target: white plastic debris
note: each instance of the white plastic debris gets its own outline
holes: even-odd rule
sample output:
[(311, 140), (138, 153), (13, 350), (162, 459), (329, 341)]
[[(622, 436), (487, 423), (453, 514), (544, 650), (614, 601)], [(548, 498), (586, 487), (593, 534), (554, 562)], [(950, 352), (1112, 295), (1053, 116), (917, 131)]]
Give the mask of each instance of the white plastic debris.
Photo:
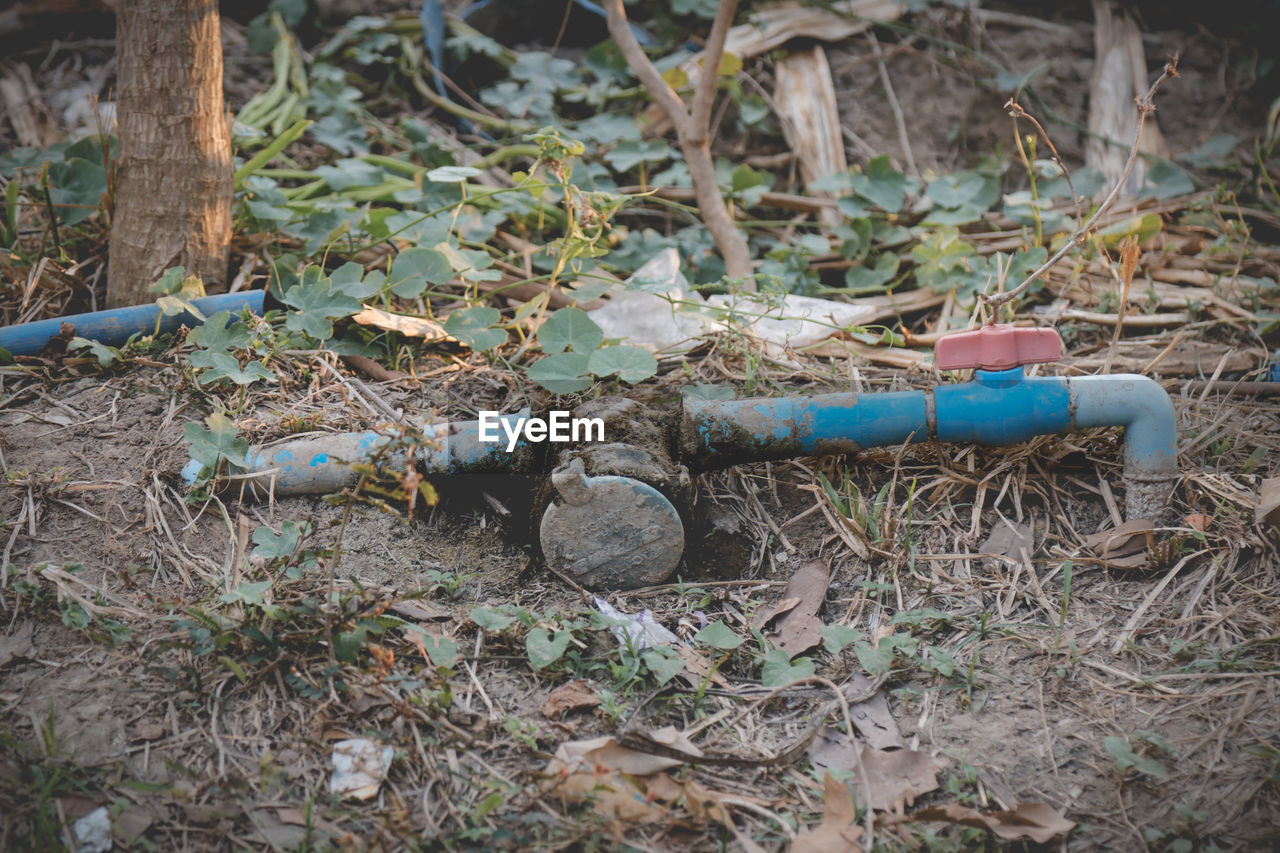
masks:
[(100, 807), (75, 821), (73, 825), (76, 853), (106, 853), (112, 849), (112, 828), (107, 807)]
[[(870, 319), (876, 310), (872, 307), (792, 294), (772, 299), (753, 294), (736, 294), (732, 295), (713, 295), (706, 301), (709, 305), (748, 315), (749, 334), (763, 342), (767, 351), (774, 355), (782, 355), (788, 349), (797, 349), (814, 345), (833, 336), (843, 328), (860, 325)], [(716, 328), (728, 328), (727, 324), (717, 323)]]
[(629, 644), (638, 651), (654, 646), (677, 646), (681, 644), (677, 636), (656, 621), (651, 611), (647, 609), (638, 615), (626, 614), (616, 609), (603, 599), (597, 597), (593, 600), (601, 613), (615, 620), (612, 630), (620, 644)]
[(392, 747), (378, 744), (364, 737), (340, 741), (334, 744), (331, 759), (334, 769), (330, 784), (330, 793), (349, 799), (366, 800), (375, 796), (390, 767), (394, 752)]
[(680, 353), (693, 348), (705, 330), (704, 319), (694, 314), (683, 313), (678, 310), (678, 301), (702, 302), (700, 295), (691, 292), (688, 281), (680, 271), (678, 252), (673, 248), (668, 248), (655, 255), (627, 280), (627, 284), (649, 281), (653, 285), (646, 291), (628, 290), (618, 284), (608, 291), (609, 299), (603, 306), (588, 313), (602, 329), (606, 338), (625, 338), (628, 344), (655, 352)]
[[(771, 356), (783, 357), (788, 349), (797, 349), (820, 343), (846, 328), (867, 322), (875, 312), (875, 307), (789, 294), (777, 298), (753, 294), (716, 295), (706, 299), (691, 290), (679, 267), (679, 255), (673, 247), (658, 253), (627, 280), (627, 284), (646, 283), (646, 290), (629, 290), (620, 285), (609, 290), (609, 302), (589, 313), (608, 338), (624, 338), (625, 343), (652, 351), (673, 354), (691, 350), (702, 334), (734, 328), (759, 340)], [(736, 324), (725, 323), (709, 315), (729, 312), (739, 315)], [(698, 312), (701, 307), (718, 309), (714, 312)]]

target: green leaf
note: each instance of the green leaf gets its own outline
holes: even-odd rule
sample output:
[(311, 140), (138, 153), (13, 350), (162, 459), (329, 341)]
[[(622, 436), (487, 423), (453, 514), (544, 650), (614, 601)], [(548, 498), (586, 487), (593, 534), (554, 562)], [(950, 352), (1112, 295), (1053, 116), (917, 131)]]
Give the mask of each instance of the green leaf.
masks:
[(247, 464), (246, 456), (249, 446), (246, 440), (237, 436), (237, 431), (234, 425), (222, 412), (215, 412), (206, 418), (209, 429), (205, 429), (196, 423), (187, 423), (183, 428), (184, 436), (190, 445), (191, 457), (206, 467), (216, 472), (220, 461), (225, 460), (234, 465), (242, 467)]
[(515, 621), (515, 617), (485, 607), (477, 607), (472, 609), (470, 615), (473, 622), (483, 630), (491, 632), (500, 632), (508, 627)]
[(307, 275), (308, 270), (304, 270), (303, 281), (287, 290), (282, 298), (283, 302), (298, 310), (287, 313), (286, 328), (292, 331), (301, 331), (318, 340), (325, 340), (333, 336), (332, 319), (349, 316), (363, 308), (359, 302), (343, 293), (331, 291), (329, 279), (322, 277), (314, 278)]
[(567, 649), (571, 638), (571, 632), (567, 630), (561, 630), (552, 635), (545, 628), (533, 628), (526, 637), (526, 649), (531, 663), (535, 669), (540, 670), (545, 668), (560, 659)]
[(588, 372), (588, 356), (580, 353), (562, 353), (543, 358), (529, 367), (526, 372), (528, 377), (554, 393), (560, 394), (577, 392), (589, 387), (594, 383)]
[(88, 349), (98, 360), (100, 367), (105, 369), (122, 360), (118, 349), (103, 344), (97, 341), (76, 336), (68, 343), (68, 350)]
[(166, 269), (159, 279), (148, 288), (149, 292), (166, 295), (178, 294), (183, 288), (185, 277), (185, 267), (177, 266)]
[(608, 279), (596, 281), (579, 281), (570, 289), (565, 293), (578, 303), (586, 303), (598, 298), (617, 283)]
[(874, 648), (866, 641), (856, 641), (854, 645), (855, 652), (861, 664), (868, 674), (875, 676), (882, 675), (891, 669), (895, 651), (900, 650), (906, 655), (915, 654), (917, 642), (907, 634), (899, 633), (891, 636), (883, 637), (879, 640)]
[(202, 322), (206, 319), (202, 312), (189, 300), (179, 296), (171, 295), (157, 297), (156, 304), (166, 316), (173, 316), (188, 313), (195, 317)]
[(852, 267), (846, 271), (845, 280), (846, 287), (852, 290), (861, 291), (869, 291), (883, 289), (884, 285), (893, 280), (899, 268), (899, 258), (894, 252), (884, 252), (878, 256), (874, 267), (868, 267), (864, 265)]
[(858, 195), (890, 213), (898, 211), (905, 201), (906, 176), (891, 167), (888, 155), (881, 155), (869, 161), (865, 174), (855, 174), (851, 176), (852, 189)]
[(1147, 170), (1145, 183), (1139, 193), (1140, 198), (1150, 197), (1160, 200), (1194, 192), (1195, 186), (1186, 172), (1169, 160), (1160, 158), (1150, 165)]
[(71, 157), (64, 162), (51, 162), (48, 169), (50, 199), (55, 206), (55, 214), (64, 225), (73, 225), (85, 220), (94, 214), (102, 202), (102, 195), (107, 192), (107, 176), (101, 161), (93, 162), (80, 157)]
[(893, 654), (893, 647), (880, 644), (873, 648), (868, 642), (859, 640), (855, 642), (855, 652), (861, 665), (869, 675), (878, 676), (887, 672), (892, 668)]
[(264, 600), (263, 595), (272, 587), (272, 580), (257, 582), (243, 582), (231, 590), (221, 595), (220, 600), (225, 603), (242, 603), (252, 605), (262, 605)]
[(681, 394), (683, 399), (693, 402), (712, 402), (730, 400), (734, 399), (735, 395), (734, 391), (731, 387), (706, 383), (699, 383), (681, 388)]
[(381, 289), (385, 281), (385, 277), (382, 273), (375, 271), (364, 277), (364, 267), (357, 262), (347, 262), (330, 274), (330, 289), (335, 292), (343, 294), (357, 300), (362, 300), (377, 294)]
[(924, 664), (926, 668), (948, 678), (954, 676), (959, 668), (955, 659), (950, 653), (940, 647), (934, 646), (927, 647), (928, 659)]
[(672, 148), (666, 143), (660, 140), (644, 140), (624, 139), (616, 144), (609, 152), (604, 155), (604, 159), (618, 172), (627, 172), (642, 163), (651, 163), (658, 164), (669, 160), (673, 154)]
[(954, 227), (943, 227), (929, 232), (923, 241), (912, 248), (912, 257), (916, 265), (915, 275), (918, 283), (928, 286), (936, 292), (942, 292), (957, 287), (957, 279), (967, 279), (969, 270), (965, 260), (977, 253), (974, 246), (962, 240)]
[(234, 674), (241, 683), (245, 682), (247, 678), (245, 671), (235, 660), (225, 655), (219, 655), (218, 659), (223, 665), (226, 668)]
[(854, 628), (838, 624), (828, 624), (822, 626), (821, 632), (824, 649), (829, 653), (835, 655), (852, 643), (861, 638), (861, 632)]
[(1119, 245), (1126, 237), (1133, 236), (1139, 244), (1143, 244), (1152, 238), (1162, 230), (1163, 224), (1159, 214), (1151, 213), (1121, 221), (1097, 231), (1107, 246), (1113, 248)]
[(333, 637), (333, 648), (336, 659), (343, 663), (356, 663), (358, 656), (358, 652), (364, 645), (367, 635), (367, 629), (362, 626), (358, 626), (351, 630), (337, 633)]
[(597, 376), (602, 377), (617, 374), (624, 382), (635, 383), (653, 376), (657, 371), (657, 359), (647, 350), (628, 345), (617, 345), (599, 349), (589, 355), (588, 370)]
[(649, 671), (653, 674), (658, 685), (663, 685), (683, 671), (685, 663), (678, 653), (671, 649), (660, 647), (656, 647), (642, 653), (641, 659)]
[(800, 657), (792, 661), (787, 651), (780, 649), (773, 649), (765, 655), (761, 673), (761, 682), (766, 687), (779, 687), (807, 677), (813, 676), (816, 671), (815, 664), (808, 658)]
[(558, 310), (548, 317), (538, 331), (538, 338), (544, 352), (551, 354), (560, 353), (570, 348), (576, 353), (588, 353), (599, 348), (604, 340), (603, 332), (584, 310), (574, 307), (567, 307)]
[(361, 160), (352, 158), (343, 158), (330, 165), (319, 166), (313, 170), (318, 177), (324, 180), (333, 190), (338, 192), (355, 187), (368, 187), (375, 186), (383, 182), (385, 175), (381, 168)]
[(481, 170), (466, 166), (443, 166), (431, 170), (426, 173), (426, 178), (433, 182), (462, 182), (482, 174)]
[(388, 282), (393, 293), (403, 298), (416, 298), (425, 290), (428, 284), (443, 284), (453, 277), (453, 268), (447, 256), (439, 250), (423, 248), (413, 248), (401, 252), (392, 264), (388, 278)]
[(444, 325), (445, 331), (475, 351), (485, 351), (505, 343), (508, 337), (507, 330), (491, 327), (502, 319), (499, 309), (488, 307), (472, 307), (453, 312), (446, 319)]
[(202, 324), (195, 327), (188, 336), (187, 340), (199, 347), (209, 350), (222, 351), (247, 348), (253, 342), (253, 333), (244, 323), (237, 320), (233, 321), (229, 312), (224, 310), (210, 317)]
[(717, 649), (727, 651), (735, 649), (743, 643), (743, 638), (738, 635), (721, 620), (717, 620), (703, 628), (693, 636), (694, 641), (706, 646)]
[(269, 526), (259, 526), (253, 533), (252, 540), (256, 546), (251, 555), (267, 561), (287, 559), (293, 554), (306, 530), (306, 525), (300, 525), (292, 521), (284, 521), (280, 535), (276, 534)]
[(197, 350), (190, 355), (191, 366), (203, 369), (198, 382), (203, 385), (226, 379), (237, 385), (246, 386), (262, 380), (273, 382), (277, 381), (276, 375), (266, 367), (263, 362), (255, 360), (248, 361), (242, 370), (237, 357), (225, 351)]
[(423, 644), (433, 664), (437, 667), (452, 667), (458, 657), (457, 643), (449, 637), (442, 637), (436, 638), (419, 629), (417, 633)]

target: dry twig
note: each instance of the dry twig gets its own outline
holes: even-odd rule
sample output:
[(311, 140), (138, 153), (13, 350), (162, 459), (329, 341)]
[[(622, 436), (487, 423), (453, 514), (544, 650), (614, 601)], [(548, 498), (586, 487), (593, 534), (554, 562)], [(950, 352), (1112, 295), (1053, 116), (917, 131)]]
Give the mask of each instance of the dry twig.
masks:
[[(1146, 118), (1156, 109), (1152, 99), (1167, 80), (1178, 76), (1177, 67), (1178, 58), (1176, 53), (1165, 66), (1161, 75), (1157, 78), (1143, 98), (1136, 101), (1138, 117), (1135, 133), (1124, 173), (1098, 208), (1059, 250), (1014, 289), (993, 295), (981, 294), (981, 301), (998, 309), (1023, 293), (1030, 284), (1054, 266), (1076, 246), (1082, 243), (1099, 220), (1110, 208), (1118, 198), (1138, 155)], [(989, 323), (994, 323), (999, 315), (998, 310), (992, 312)]]

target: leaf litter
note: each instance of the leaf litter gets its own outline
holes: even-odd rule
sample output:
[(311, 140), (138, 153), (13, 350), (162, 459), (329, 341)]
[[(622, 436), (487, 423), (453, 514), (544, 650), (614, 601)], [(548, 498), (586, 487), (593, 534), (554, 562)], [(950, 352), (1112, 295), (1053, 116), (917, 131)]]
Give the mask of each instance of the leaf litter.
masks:
[[(1063, 370), (1157, 375), (1176, 397), (1185, 470), (1178, 515), (1204, 540), (1157, 525), (1129, 532), (1109, 518), (1102, 490), (1121, 488), (1112, 433), (1064, 437), (1033, 449), (866, 450), (854, 466), (839, 460), (781, 462), (706, 477), (703, 488), (739, 506), (762, 542), (759, 565), (700, 587), (691, 575), (683, 584), (615, 600), (676, 638), (689, 692), (644, 702), (671, 664), (658, 646), (637, 660), (566, 590), (502, 538), (501, 514), (477, 506), (470, 524), (431, 511), (409, 522), (317, 501), (277, 500), (247, 510), (278, 530), (279, 518), (313, 519), (317, 528), (292, 549), (237, 550), (217, 504), (187, 505), (171, 476), (186, 461), (182, 421), (200, 421), (217, 398), (225, 420), (191, 424), (190, 445), (213, 478), (242, 458), (249, 445), (313, 429), (346, 431), (372, 426), (338, 360), (300, 336), (263, 344), (256, 331), (192, 337), (195, 389), (164, 349), (85, 347), (0, 367), (4, 604), (20, 615), (1, 650), (5, 778), (29, 785), (26, 768), (72, 768), (93, 809), (121, 795), (145, 800), (156, 817), (141, 830), (173, 847), (180, 823), (207, 845), (288, 845), (355, 832), (390, 848), (423, 837), (486, 838), (537, 814), (561, 844), (604, 838), (708, 848), (732, 837), (747, 850), (817, 840), (839, 850), (890, 839), (910, 850), (912, 821), (950, 823), (1040, 843), (1106, 847), (1139, 842), (1124, 821), (1110, 819), (1118, 798), (1148, 842), (1256, 840), (1270, 823), (1274, 750), (1257, 738), (1274, 716), (1274, 406), (1264, 397), (1243, 406), (1221, 383), (1236, 386), (1266, 361), (1276, 253), (1236, 221), (1265, 235), (1275, 214), (1200, 199), (1143, 200), (1107, 221), (1113, 250), (1131, 233), (1142, 252), (1123, 251), (1117, 272), (1102, 252), (1049, 273), (1042, 293), (1015, 321), (1058, 323), (1068, 337)], [(745, 183), (741, 204), (801, 204), (806, 217), (841, 200), (851, 225), (824, 246), (788, 225), (747, 227), (780, 247), (759, 245), (762, 264), (819, 288), (881, 285), (916, 267), (927, 276), (955, 261), (937, 292), (899, 288), (864, 300), (900, 326), (834, 334), (824, 323), (817, 353), (762, 348), (740, 326), (683, 334), (690, 381), (740, 386), (745, 394), (856, 388), (860, 394), (935, 383), (926, 352), (907, 343), (965, 325), (964, 298), (995, 251), (1025, 253), (1016, 205), (990, 209), (950, 240), (913, 218), (912, 195), (961, 217), (983, 183), (968, 177), (918, 193), (894, 164), (892, 130), (859, 158), (848, 184), (819, 198)], [(497, 257), (493, 268), (426, 231), (369, 249), (325, 249), (347, 263), (325, 276), (292, 281), (284, 332), (351, 336), (348, 312), (378, 310), (391, 326), (373, 334), (443, 331), (464, 346), (374, 353), (411, 382), (369, 393), (424, 419), (520, 405), (541, 392), (483, 352), (506, 356), (554, 310), (573, 306), (559, 287), (540, 301), (527, 248)], [(6, 323), (84, 309), (103, 255), (0, 258)], [(544, 798), (534, 777), (565, 736), (530, 697), (553, 696), (557, 685), (601, 700), (589, 714), (564, 710), (582, 734), (613, 739), (631, 774), (601, 759), (563, 805)], [(300, 810), (329, 756), (307, 738), (348, 739), (362, 730), (396, 746), (376, 796), (336, 810), (316, 799), (314, 821)], [(570, 312), (547, 328), (548, 346), (575, 360), (559, 382), (589, 386), (595, 376), (642, 382), (628, 393), (652, 400), (676, 392)], [(1141, 773), (1115, 779), (1104, 744), (1155, 719), (1185, 755), (1157, 790)], [(246, 283), (263, 281), (279, 265), (267, 255), (323, 245), (341, 226), (303, 210), (304, 230), (237, 248)], [(355, 147), (323, 172), (340, 193), (388, 173), (359, 159), (366, 132), (328, 119), (323, 138)], [(862, 38), (827, 46), (841, 97), (864, 96)], [(427, 182), (511, 184), (511, 172), (438, 165), (454, 155), (433, 150), (420, 168)], [(646, 732), (695, 760), (669, 759), (617, 744), (623, 722), (643, 702)], [(828, 678), (850, 696), (848, 737), (838, 702), (795, 758), (766, 759), (804, 740), (809, 719), (831, 705), (810, 678)], [(1037, 538), (1024, 548), (983, 541), (1016, 506)], [(913, 56), (886, 50), (886, 67), (910, 105)], [(39, 204), (15, 207), (26, 244), (41, 230)], [(865, 96), (857, 133), (876, 134), (881, 98)], [(64, 651), (96, 664), (81, 677), (73, 664), (50, 668), (36, 660)], [(707, 255), (706, 245), (663, 246), (669, 266)], [(333, 158), (304, 139), (288, 155), (301, 165)], [(856, 800), (907, 810), (874, 816), (870, 829), (857, 819)], [(652, 209), (627, 222), (624, 251), (655, 220)], [(127, 784), (98, 770), (102, 756), (119, 755)], [(863, 202), (928, 233), (913, 239)], [(709, 622), (741, 641), (694, 639)], [(1109, 573), (1125, 560), (1168, 576)], [(1203, 719), (1221, 722), (1221, 740), (1205, 748)], [(819, 471), (834, 485), (811, 516)], [(1014, 24), (976, 12), (989, 34)], [(66, 744), (56, 757), (13, 745)], [(1174, 804), (1204, 806), (1208, 817), (1181, 817)], [(454, 133), (442, 123), (429, 128), (443, 150)], [(1107, 653), (1120, 622), (1130, 646)], [(25, 788), (12, 813), (32, 814)], [(459, 209), (459, 222), (480, 223), (479, 211)]]

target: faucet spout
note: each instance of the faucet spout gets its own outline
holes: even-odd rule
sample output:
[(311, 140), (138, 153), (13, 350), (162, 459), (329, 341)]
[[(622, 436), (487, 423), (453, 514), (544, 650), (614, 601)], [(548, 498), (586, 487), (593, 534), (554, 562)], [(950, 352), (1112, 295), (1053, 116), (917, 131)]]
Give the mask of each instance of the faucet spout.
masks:
[(1131, 518), (1156, 518), (1167, 506), (1177, 474), (1176, 412), (1169, 396), (1160, 385), (1148, 377), (1132, 374), (1069, 378), (1072, 424), (1077, 427), (1124, 426), (1124, 473), (1129, 485), (1126, 494), (1126, 517)]

